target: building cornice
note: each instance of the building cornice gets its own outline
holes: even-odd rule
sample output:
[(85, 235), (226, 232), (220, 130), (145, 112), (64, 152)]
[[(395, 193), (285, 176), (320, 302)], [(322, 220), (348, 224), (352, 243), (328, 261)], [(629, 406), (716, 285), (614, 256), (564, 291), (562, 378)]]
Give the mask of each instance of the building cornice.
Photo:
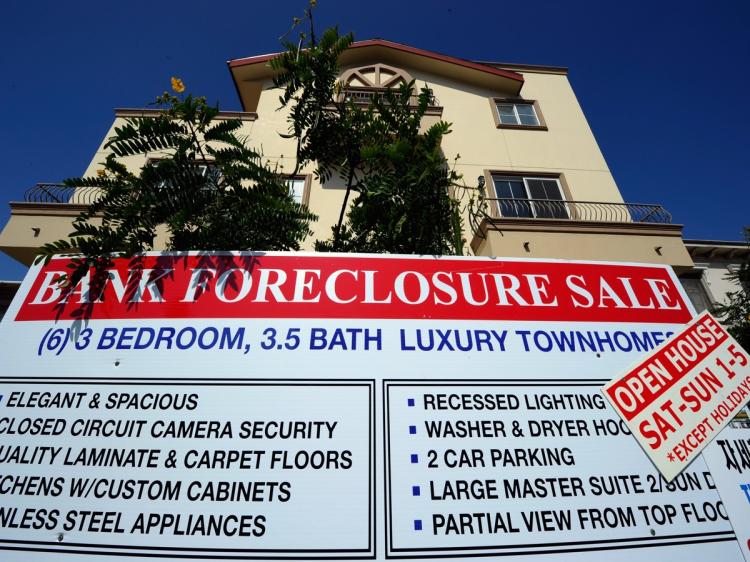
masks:
[(483, 219), (479, 227), (479, 232), (475, 235), (471, 245), (474, 251), (490, 231), (514, 231), (533, 232), (619, 235), (662, 236), (682, 237), (683, 225), (679, 224), (647, 223), (618, 223), (606, 222), (565, 220), (557, 219), (496, 218), (492, 219)]
[[(116, 117), (130, 118), (149, 117), (154, 117), (162, 113), (163, 110), (151, 108), (115, 108), (114, 112)], [(259, 115), (255, 112), (231, 111), (220, 111), (217, 115), (217, 119), (238, 119), (244, 121), (256, 121)]]
[(683, 241), (688, 252), (694, 260), (702, 259), (745, 260), (750, 258), (750, 246), (747, 242), (739, 241), (696, 240), (685, 240)]
[(11, 215), (48, 216), (77, 216), (82, 212), (88, 209), (90, 205), (82, 204), (57, 203), (19, 202), (9, 202)]
[(507, 69), (513, 71), (546, 74), (550, 74), (567, 75), (569, 70), (567, 67), (540, 65), (516, 63), (495, 62), (487, 61), (474, 61), (480, 64), (496, 68)]

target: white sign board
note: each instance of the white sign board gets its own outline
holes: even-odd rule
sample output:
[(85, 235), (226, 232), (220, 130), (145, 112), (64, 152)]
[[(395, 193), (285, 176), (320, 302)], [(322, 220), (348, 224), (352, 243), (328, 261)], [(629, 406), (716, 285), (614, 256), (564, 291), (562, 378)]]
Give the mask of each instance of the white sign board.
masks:
[(670, 481), (694, 460), (700, 452), (733, 418), (750, 398), (750, 361), (747, 354), (709, 312), (704, 312), (671, 339), (650, 355), (604, 386), (604, 393), (628, 425), (636, 438), (665, 478)]
[(703, 456), (711, 471), (716, 487), (720, 493), (737, 535), (739, 544), (747, 562), (750, 562), (750, 420), (746, 409), (725, 427), (717, 438), (704, 449)]
[(3, 364), (0, 396), (0, 559), (15, 562), (41, 556), (53, 561), (161, 558), (166, 560), (279, 559), (421, 559), (505, 556), (533, 560), (631, 561), (635, 551), (641, 560), (743, 560), (731, 523), (702, 458), (669, 484), (660, 476), (598, 389), (613, 375), (660, 345), (692, 318), (692, 308), (669, 267), (595, 262), (318, 254), (184, 254), (152, 254), (118, 261), (104, 278), (86, 278), (67, 294), (54, 282), (67, 268), (63, 258), (31, 270), (0, 326)]
[[(372, 552), (373, 452), (374, 443), (373, 390), (371, 383), (340, 380), (335, 386), (307, 381), (216, 382), (212, 380), (176, 379), (160, 381), (154, 379), (129, 385), (107, 381), (67, 383), (12, 384), (4, 400), (5, 417), (0, 420), (3, 443), (0, 447), (0, 463), (18, 468), (0, 478), (0, 489), (17, 497), (17, 503), (0, 507), (4, 539), (23, 542), (31, 531), (59, 531), (61, 547), (78, 541), (72, 537), (91, 537), (84, 544), (92, 554), (104, 554), (127, 543), (131, 551), (165, 550), (174, 553), (217, 552), (232, 544), (232, 552), (249, 555), (264, 552), (278, 556), (294, 554), (318, 557), (334, 552), (357, 554)], [(331, 501), (331, 490), (348, 500), (340, 504)]]

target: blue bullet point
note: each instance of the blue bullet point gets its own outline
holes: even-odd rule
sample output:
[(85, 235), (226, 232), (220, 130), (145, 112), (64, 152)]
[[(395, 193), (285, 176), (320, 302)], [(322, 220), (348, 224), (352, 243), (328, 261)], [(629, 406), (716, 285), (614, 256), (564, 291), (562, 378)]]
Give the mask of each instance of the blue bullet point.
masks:
[(417, 531), (421, 531), (422, 529), (422, 521), (418, 519), (414, 520), (414, 530)]
[(421, 493), (420, 486), (412, 486), (412, 492), (413, 496), (420, 496)]
[(413, 435), (417, 433), (417, 429), (416, 426), (412, 425), (410, 426), (409, 427), (409, 433)]
[(414, 464), (418, 463), (418, 454), (411, 454), (411, 463)]
[(408, 407), (414, 407), (415, 405), (415, 401), (413, 398), (409, 398), (408, 397), (407, 402)]

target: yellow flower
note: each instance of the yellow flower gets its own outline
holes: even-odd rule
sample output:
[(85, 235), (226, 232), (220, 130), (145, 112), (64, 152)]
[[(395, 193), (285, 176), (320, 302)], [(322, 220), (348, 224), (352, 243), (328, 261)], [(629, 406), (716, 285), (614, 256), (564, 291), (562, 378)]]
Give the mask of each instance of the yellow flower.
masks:
[(96, 172), (97, 176), (101, 178), (102, 177), (106, 176), (106, 171), (103, 169), (97, 169)]
[(171, 84), (172, 90), (176, 92), (177, 93), (183, 93), (185, 90), (185, 86), (182, 80), (178, 78), (173, 76), (172, 78), (171, 76)]

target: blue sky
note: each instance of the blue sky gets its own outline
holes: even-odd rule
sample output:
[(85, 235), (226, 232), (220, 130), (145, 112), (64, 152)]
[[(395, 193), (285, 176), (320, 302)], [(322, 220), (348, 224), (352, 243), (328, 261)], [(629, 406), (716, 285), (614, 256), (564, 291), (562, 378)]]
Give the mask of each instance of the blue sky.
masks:
[[(685, 228), (687, 238), (737, 240), (749, 221), (750, 186), (748, 182), (750, 115), (748, 108), (750, 45), (750, 3), (745, 0), (692, 2), (589, 1), (465, 2), (382, 0), (373, 3), (320, 0), (316, 14), (320, 27), (337, 23), (342, 31), (354, 31), (356, 39), (380, 37), (464, 58), (570, 67), (570, 80), (626, 202), (662, 203)], [(223, 110), (241, 108), (225, 63), (229, 59), (278, 51), (278, 38), (307, 4), (303, 2), (194, 2), (110, 1), (37, 2), (5, 0), (0, 21), (0, 149), (6, 160), (0, 172), (0, 220), (4, 226), (9, 214), (6, 201), (22, 199), (25, 190), (38, 182), (56, 182), (82, 173), (113, 120), (113, 107), (142, 107), (168, 87), (170, 75), (182, 76), (190, 91), (219, 102)], [(21, 279), (26, 269), (5, 255), (0, 257), (0, 279)]]

